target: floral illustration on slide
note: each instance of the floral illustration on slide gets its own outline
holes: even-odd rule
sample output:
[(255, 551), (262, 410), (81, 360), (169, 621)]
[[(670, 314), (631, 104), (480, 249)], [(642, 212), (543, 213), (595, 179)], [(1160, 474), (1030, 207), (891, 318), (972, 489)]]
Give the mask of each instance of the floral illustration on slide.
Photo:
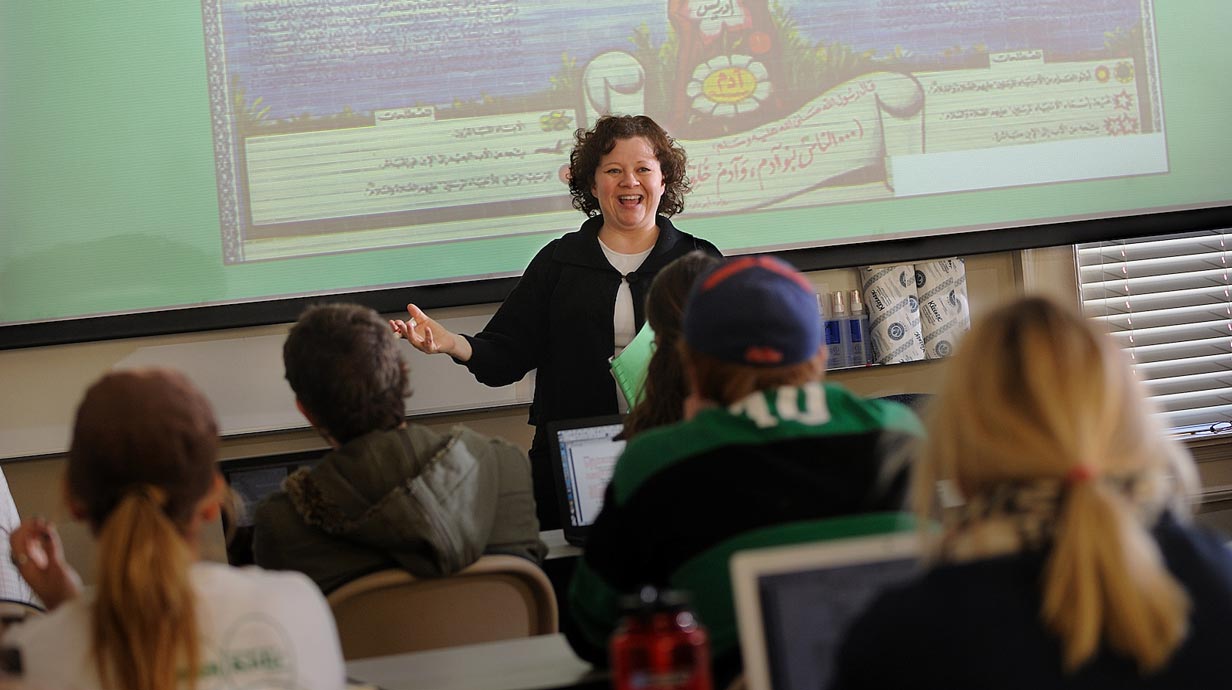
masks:
[(695, 69), (686, 89), (686, 94), (692, 98), (691, 105), (693, 110), (708, 116), (729, 117), (753, 111), (760, 107), (771, 92), (772, 87), (766, 67), (748, 55), (718, 56), (700, 65)]
[(1117, 116), (1106, 118), (1104, 124), (1106, 132), (1110, 136), (1124, 136), (1139, 133), (1138, 119), (1131, 116), (1122, 114)]
[(684, 136), (702, 136), (745, 129), (781, 116), (783, 109), (774, 83), (782, 80), (782, 49), (779, 23), (775, 21), (774, 11), (784, 14), (782, 7), (771, 8), (767, 0), (668, 0), (667, 15), (677, 40), (669, 121)]

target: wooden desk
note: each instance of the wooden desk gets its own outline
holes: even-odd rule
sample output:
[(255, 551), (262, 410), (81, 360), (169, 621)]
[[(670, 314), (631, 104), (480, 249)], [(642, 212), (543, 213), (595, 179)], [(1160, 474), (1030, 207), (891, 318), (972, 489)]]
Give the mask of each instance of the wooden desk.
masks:
[(347, 676), (355, 682), (376, 686), (384, 690), (528, 690), (548, 688), (583, 687), (605, 688), (607, 674), (576, 657), (561, 633), (513, 640), (357, 660), (346, 663)]

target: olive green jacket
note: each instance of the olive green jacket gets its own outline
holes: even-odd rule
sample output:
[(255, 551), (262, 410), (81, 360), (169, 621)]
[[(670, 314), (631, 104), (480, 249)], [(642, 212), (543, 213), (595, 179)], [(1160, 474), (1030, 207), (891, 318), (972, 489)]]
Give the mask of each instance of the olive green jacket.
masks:
[(402, 568), (418, 577), (446, 576), (462, 569), (486, 553), (513, 554), (540, 563), (547, 549), (539, 538), (529, 463), (524, 452), (511, 444), (457, 426), (445, 434), (412, 424), (395, 430), (371, 432), (326, 455), (316, 467), (299, 470), (285, 480), (282, 491), (276, 492), (259, 505), (254, 516), (253, 552), (257, 564), (264, 568), (297, 570), (308, 574), (326, 594), (356, 577), (387, 568)]

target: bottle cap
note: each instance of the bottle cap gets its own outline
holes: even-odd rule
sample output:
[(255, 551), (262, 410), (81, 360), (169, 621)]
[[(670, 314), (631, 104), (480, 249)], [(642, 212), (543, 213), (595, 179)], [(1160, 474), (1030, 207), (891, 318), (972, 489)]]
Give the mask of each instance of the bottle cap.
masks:
[(844, 295), (842, 291), (836, 291), (831, 296), (831, 303), (832, 307), (831, 314), (832, 317), (840, 317), (846, 315), (846, 309), (844, 303)]
[(644, 585), (637, 593), (623, 596), (620, 601), (621, 607), (625, 614), (640, 613), (651, 613), (659, 611), (667, 611), (686, 608), (691, 602), (691, 598), (685, 591), (660, 589), (651, 585)]
[(864, 308), (861, 297), (861, 294), (859, 290), (851, 290), (849, 303), (850, 309), (850, 313), (855, 314), (864, 312)]

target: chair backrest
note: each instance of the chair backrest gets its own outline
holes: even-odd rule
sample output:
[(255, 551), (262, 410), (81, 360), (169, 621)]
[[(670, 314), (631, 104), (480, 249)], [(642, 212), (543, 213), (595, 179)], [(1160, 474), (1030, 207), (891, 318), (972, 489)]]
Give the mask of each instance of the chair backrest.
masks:
[(335, 618), (345, 660), (555, 633), (559, 630), (556, 598), (550, 582), (540, 568), (523, 558), (507, 555), (487, 555), (456, 574), (441, 578), (418, 579), (402, 570), (385, 570), (359, 578), (330, 593), (327, 598)]

